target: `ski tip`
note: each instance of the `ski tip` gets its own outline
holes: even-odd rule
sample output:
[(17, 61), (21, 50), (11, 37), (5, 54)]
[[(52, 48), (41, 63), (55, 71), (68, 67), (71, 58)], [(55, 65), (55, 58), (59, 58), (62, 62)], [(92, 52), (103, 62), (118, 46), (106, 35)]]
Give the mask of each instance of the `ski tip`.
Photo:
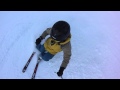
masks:
[(26, 70), (22, 70), (23, 74), (25, 71)]
[(34, 51), (33, 53), (35, 54), (37, 52)]

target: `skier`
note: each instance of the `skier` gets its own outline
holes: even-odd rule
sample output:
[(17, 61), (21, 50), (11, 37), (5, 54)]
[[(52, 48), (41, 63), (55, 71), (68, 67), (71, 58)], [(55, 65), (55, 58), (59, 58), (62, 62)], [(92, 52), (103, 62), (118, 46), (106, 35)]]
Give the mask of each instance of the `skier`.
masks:
[[(71, 55), (71, 46), (70, 39), (71, 41), (70, 25), (65, 21), (64, 21), (60, 20), (62, 21), (58, 21), (51, 27), (53, 28), (48, 28), (43, 32), (39, 38), (37, 38), (35, 44), (36, 42), (36, 48), (41, 52), (40, 56), (44, 61), (48, 61), (54, 57), (54, 55), (55, 55), (59, 52), (63, 51), (63, 60), (58, 72), (57, 71), (57, 75), (61, 77), (63, 74), (64, 69), (66, 68), (69, 62)], [(40, 43), (40, 42), (48, 35), (50, 35), (46, 40), (42, 46)]]

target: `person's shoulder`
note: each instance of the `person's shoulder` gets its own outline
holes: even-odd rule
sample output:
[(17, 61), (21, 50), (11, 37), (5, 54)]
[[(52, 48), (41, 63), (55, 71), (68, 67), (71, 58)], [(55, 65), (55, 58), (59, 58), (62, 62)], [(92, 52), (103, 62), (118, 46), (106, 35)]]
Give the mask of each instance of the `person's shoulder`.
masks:
[(51, 29), (53, 28), (48, 28), (45, 30), (49, 35), (51, 33)]
[(45, 30), (51, 30), (53, 28), (50, 27)]

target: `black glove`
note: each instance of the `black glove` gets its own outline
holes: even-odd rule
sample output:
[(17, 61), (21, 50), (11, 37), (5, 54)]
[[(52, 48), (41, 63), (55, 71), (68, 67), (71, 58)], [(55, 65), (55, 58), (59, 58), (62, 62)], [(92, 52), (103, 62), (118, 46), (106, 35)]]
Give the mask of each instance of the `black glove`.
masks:
[(40, 35), (40, 38), (37, 38), (35, 43), (36, 43), (37, 46), (41, 41), (43, 39)]
[(65, 68), (64, 67), (60, 67), (59, 71), (57, 73), (58, 76), (62, 76), (63, 74), (63, 72)]

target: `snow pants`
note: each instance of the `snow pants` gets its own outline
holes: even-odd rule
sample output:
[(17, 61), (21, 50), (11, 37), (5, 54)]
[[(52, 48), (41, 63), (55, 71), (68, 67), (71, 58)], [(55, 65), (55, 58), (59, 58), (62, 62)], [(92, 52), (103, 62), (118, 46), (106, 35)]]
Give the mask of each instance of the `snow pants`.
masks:
[(43, 60), (48, 61), (54, 57), (55, 56), (46, 51), (44, 45), (39, 44), (39, 45), (36, 46), (36, 48), (42, 53), (40, 55)]

